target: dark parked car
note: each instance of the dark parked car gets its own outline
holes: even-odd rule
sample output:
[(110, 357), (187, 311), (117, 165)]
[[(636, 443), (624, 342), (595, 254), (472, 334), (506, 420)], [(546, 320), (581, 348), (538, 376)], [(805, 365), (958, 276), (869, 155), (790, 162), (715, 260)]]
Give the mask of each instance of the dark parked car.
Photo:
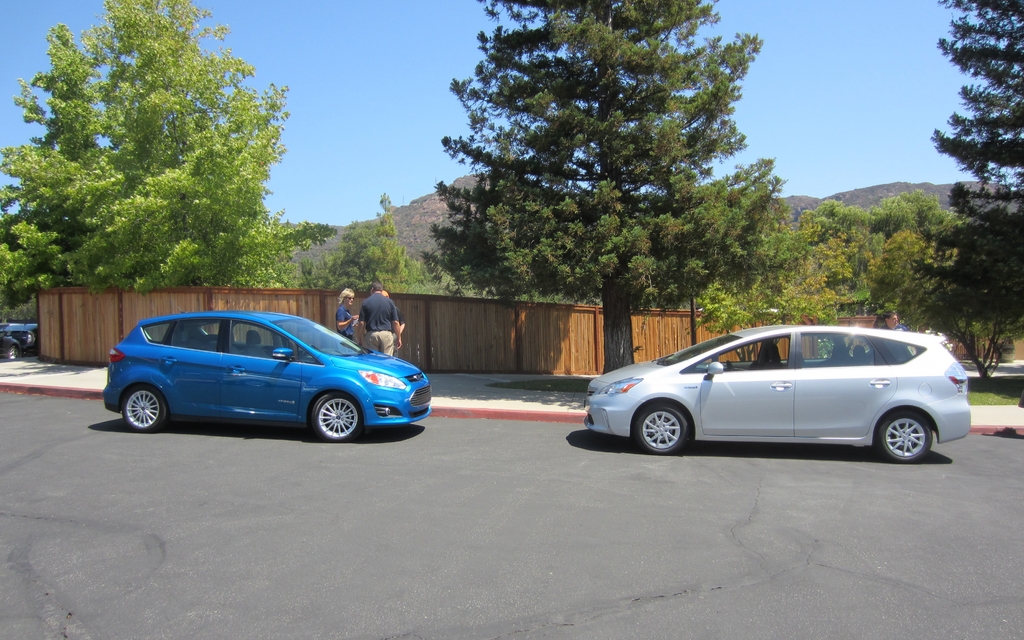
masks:
[(38, 324), (9, 324), (0, 331), (2, 344), (0, 352), (4, 358), (12, 359), (27, 355), (38, 355)]

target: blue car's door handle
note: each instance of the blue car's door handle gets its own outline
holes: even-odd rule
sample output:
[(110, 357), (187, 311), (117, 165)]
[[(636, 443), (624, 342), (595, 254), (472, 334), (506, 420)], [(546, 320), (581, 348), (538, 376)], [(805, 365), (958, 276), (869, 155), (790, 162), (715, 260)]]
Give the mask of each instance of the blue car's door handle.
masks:
[(177, 358), (176, 358), (169, 356), (165, 356), (163, 359), (164, 363), (169, 365), (177, 362)]
[(245, 373), (245, 368), (241, 366), (237, 365), (233, 365), (228, 368), (230, 375), (241, 375)]

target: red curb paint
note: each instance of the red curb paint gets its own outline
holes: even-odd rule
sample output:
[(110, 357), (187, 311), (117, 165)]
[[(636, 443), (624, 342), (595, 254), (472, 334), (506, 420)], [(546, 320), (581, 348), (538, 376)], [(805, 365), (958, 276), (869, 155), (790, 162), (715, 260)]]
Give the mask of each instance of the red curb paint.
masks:
[(1007, 430), (1019, 431), (1018, 430), (1024, 431), (1024, 428), (1017, 426), (994, 426), (972, 425), (970, 432), (972, 434), (991, 435), (997, 433), (1001, 433)]
[(0, 385), (0, 391), (4, 392), (27, 395), (33, 395), (69, 398), (74, 399), (103, 400), (102, 390), (55, 387), (41, 386), (25, 384), (4, 383)]

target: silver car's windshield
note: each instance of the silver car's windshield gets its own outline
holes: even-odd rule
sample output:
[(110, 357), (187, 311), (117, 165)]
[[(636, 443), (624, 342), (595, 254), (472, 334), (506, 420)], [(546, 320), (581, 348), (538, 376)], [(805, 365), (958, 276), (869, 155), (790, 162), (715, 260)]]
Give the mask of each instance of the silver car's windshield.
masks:
[(710, 339), (654, 361), (657, 364), (665, 366), (674, 365), (713, 350), (740, 339), (739, 337), (731, 334), (728, 334)]
[(302, 318), (287, 318), (273, 321), (275, 325), (287, 332), (310, 347), (321, 353), (328, 355), (347, 356), (358, 355), (366, 352), (363, 348), (351, 340), (316, 323)]

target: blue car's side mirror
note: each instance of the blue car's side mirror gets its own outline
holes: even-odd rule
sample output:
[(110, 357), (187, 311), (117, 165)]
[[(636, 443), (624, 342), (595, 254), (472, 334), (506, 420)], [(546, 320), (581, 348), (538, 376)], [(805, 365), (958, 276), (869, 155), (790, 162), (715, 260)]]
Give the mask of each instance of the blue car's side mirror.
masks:
[(294, 353), (292, 349), (284, 347), (279, 347), (281, 348), (274, 349), (271, 355), (273, 359), (289, 362), (294, 359)]

